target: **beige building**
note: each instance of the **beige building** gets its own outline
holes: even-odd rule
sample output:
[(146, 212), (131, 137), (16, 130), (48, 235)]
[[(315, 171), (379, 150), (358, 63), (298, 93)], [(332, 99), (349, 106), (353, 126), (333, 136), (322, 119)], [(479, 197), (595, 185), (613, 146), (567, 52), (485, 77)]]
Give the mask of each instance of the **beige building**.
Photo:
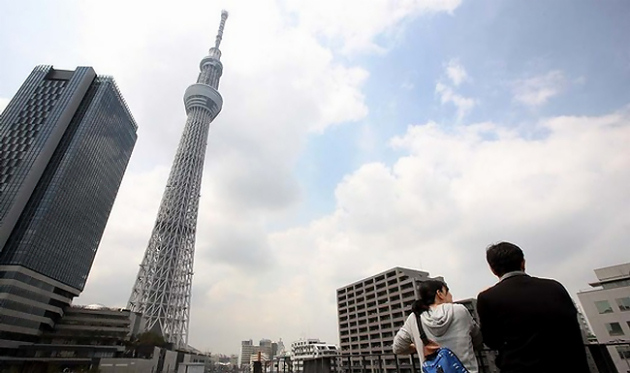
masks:
[(589, 284), (594, 289), (578, 292), (578, 297), (593, 332), (600, 343), (619, 342), (628, 342), (628, 345), (622, 345), (609, 347), (611, 358), (620, 372), (630, 371), (630, 263), (617, 265), (594, 270), (599, 281)]
[(252, 354), (253, 354), (258, 351), (255, 351), (256, 347), (258, 347), (253, 345), (253, 341), (250, 339), (251, 340), (246, 340), (241, 342), (241, 346), (240, 357), (239, 365), (240, 367), (247, 366), (250, 364)]
[[(381, 354), (383, 361), (378, 361), (376, 357), (368, 357), (366, 361), (367, 368), (378, 369), (381, 363), (386, 371), (391, 372), (396, 371), (396, 363), (392, 350), (393, 339), (399, 328), (403, 325), (411, 305), (417, 297), (419, 285), (423, 281), (431, 279), (428, 272), (396, 267), (389, 270), (340, 288), (337, 291), (338, 320), (341, 354)], [(363, 361), (361, 357), (352, 358), (352, 366), (358, 369), (363, 365)], [(399, 362), (401, 367), (408, 367), (410, 363), (409, 357), (401, 358)], [(343, 360), (342, 364), (347, 366), (347, 361)]]

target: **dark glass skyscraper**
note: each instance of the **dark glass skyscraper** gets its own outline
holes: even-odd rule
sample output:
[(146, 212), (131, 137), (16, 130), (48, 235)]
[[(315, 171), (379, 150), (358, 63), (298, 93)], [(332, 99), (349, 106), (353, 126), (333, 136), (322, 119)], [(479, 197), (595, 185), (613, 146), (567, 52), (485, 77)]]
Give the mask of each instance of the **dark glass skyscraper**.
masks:
[(0, 116), (0, 350), (35, 341), (44, 329), (52, 326), (63, 310), (83, 289), (121, 181), (137, 138), (137, 126), (112, 78), (99, 76), (89, 67), (79, 67), (74, 71), (56, 70), (49, 66), (40, 66), (35, 68)]

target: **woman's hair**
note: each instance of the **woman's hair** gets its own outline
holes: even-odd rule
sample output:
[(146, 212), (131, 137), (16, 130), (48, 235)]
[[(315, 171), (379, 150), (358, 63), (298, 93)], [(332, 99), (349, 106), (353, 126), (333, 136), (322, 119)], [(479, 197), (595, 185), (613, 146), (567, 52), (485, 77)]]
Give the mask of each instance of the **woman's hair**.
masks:
[(412, 312), (419, 314), (423, 312), (428, 310), (431, 305), (435, 303), (435, 297), (438, 291), (445, 289), (448, 291), (448, 287), (446, 283), (440, 280), (427, 280), (422, 282), (419, 288), (419, 298), (412, 305)]

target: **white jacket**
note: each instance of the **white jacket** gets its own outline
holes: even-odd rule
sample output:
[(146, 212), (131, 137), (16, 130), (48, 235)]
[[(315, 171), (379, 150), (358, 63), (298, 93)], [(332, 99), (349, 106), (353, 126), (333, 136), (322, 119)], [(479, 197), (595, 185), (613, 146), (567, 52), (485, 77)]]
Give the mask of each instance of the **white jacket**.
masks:
[[(444, 303), (425, 312), (420, 316), (427, 338), (436, 342), (443, 347), (447, 347), (452, 350), (471, 373), (478, 373), (478, 367), (473, 348), (479, 349), (483, 347), (481, 334), (479, 328), (466, 308), (462, 304)], [(422, 343), (414, 314), (412, 312), (394, 338), (393, 351), (397, 354), (407, 354), (411, 343), (415, 345), (421, 364), (424, 360), (422, 349)]]

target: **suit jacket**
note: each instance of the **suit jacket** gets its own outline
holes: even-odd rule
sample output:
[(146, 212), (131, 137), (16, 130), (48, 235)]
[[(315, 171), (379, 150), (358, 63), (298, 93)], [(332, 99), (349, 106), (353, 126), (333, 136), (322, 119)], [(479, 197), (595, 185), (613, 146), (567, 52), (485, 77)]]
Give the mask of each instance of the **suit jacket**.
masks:
[(504, 279), (492, 287), (480, 293), (477, 300), (477, 307), (484, 343), (489, 347), (499, 351), (496, 363), (502, 373), (533, 373), (560, 372), (589, 373), (584, 344), (575, 306), (566, 289), (556, 280), (536, 278), (522, 273)]

